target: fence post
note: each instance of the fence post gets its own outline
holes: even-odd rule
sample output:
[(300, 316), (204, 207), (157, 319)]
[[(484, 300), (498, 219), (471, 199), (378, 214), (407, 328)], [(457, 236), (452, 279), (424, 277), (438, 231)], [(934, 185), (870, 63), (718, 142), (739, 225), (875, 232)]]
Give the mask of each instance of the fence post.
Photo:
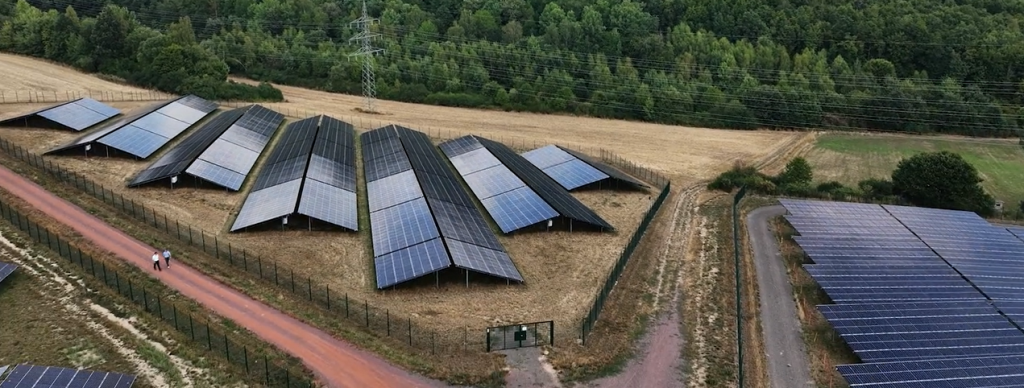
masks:
[(291, 286), (293, 294), (295, 293), (295, 289), (294, 272), (291, 268), (290, 271)]
[(177, 331), (179, 327), (178, 324), (178, 317), (176, 305), (174, 305), (172, 303), (173, 314), (173, 316), (175, 328)]
[(189, 321), (190, 333), (193, 343), (195, 340), (194, 329), (193, 318), (191, 314), (189, 314)]
[(345, 295), (345, 306), (346, 318), (350, 317), (349, 316), (349, 299), (347, 293)]
[(161, 319), (162, 321), (164, 318), (162, 312), (162, 297), (161, 297), (158, 295), (157, 297), (158, 311), (159, 316)]
[(365, 316), (366, 326), (369, 327), (368, 308), (368, 301), (364, 301)]
[(329, 284), (328, 284), (326, 285), (325, 286), (326, 289), (327, 307), (329, 311), (331, 308), (329, 288)]
[(268, 359), (266, 355), (264, 355), (265, 376), (265, 383), (269, 385), (269, 366)]
[(206, 327), (207, 338), (208, 346), (208, 350), (212, 350), (212, 335), (210, 331), (209, 325), (208, 321), (205, 325)]
[(313, 299), (312, 295), (311, 282), (311, 278), (309, 277), (307, 277), (307, 283), (308, 287), (309, 299), (311, 302)]
[(386, 309), (386, 324), (387, 330), (386, 328), (387, 336), (390, 337), (390, 318), (389, 309)]
[(143, 292), (144, 304), (147, 312), (149, 312), (148, 305), (148, 295), (145, 288), (143, 288)]
[(134, 302), (134, 298), (133, 287), (130, 279), (129, 277), (128, 281), (130, 297), (133, 302)]
[(250, 370), (248, 362), (247, 351), (247, 347), (244, 347), (243, 345), (243, 354), (247, 376), (250, 372)]
[(412, 334), (411, 321), (411, 317), (409, 317), (408, 320), (408, 325), (409, 343), (411, 347), (412, 345)]
[(279, 285), (278, 279), (278, 275), (277, 264), (275, 260), (274, 265), (274, 275), (275, 285)]

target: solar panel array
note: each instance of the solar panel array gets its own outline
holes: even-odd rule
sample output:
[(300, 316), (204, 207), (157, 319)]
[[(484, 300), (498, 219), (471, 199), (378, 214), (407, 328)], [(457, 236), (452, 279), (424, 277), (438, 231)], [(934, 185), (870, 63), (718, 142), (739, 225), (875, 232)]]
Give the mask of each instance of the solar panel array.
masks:
[(218, 105), (193, 95), (188, 95), (178, 99), (100, 138), (96, 142), (143, 159), (147, 158), (185, 131), (217, 109)]
[(561, 216), (607, 229), (613, 228), (595, 213), (577, 200), (565, 189), (538, 168), (502, 144), (474, 136), (465, 136), (443, 143), (439, 146), (502, 231), (508, 233)]
[(388, 126), (361, 134), (364, 153), (364, 163), (378, 288), (384, 288), (453, 266), (511, 280), (522, 281), (522, 277), (485, 221), (426, 135), (404, 127)]
[(1013, 297), (998, 276), (1008, 263), (987, 259), (998, 254), (985, 252), (1016, 252), (1024, 247), (1020, 240), (1012, 245), (1005, 230), (999, 235), (998, 230), (971, 213), (863, 204), (781, 200), (790, 213), (786, 218), (800, 235), (794, 239), (814, 263), (803, 266), (836, 304), (817, 306), (823, 315), (864, 364), (839, 366), (838, 370), (851, 386), (920, 387), (963, 386), (970, 387), (1021, 386), (1024, 382), (1024, 365), (1019, 358), (1009, 363), (1017, 372), (1006, 374), (1006, 368), (979, 369), (976, 365), (994, 365), (1024, 354), (1024, 333), (1008, 319), (998, 300), (990, 300), (985, 289), (1004, 297)]
[(231, 190), (236, 191), (240, 189), (245, 179), (268, 143), (280, 126), (284, 119), (283, 115), (258, 105), (249, 107), (244, 114), (207, 148), (196, 159), (186, 170), (188, 174)]
[(645, 186), (641, 182), (618, 170), (606, 164), (600, 162), (580, 152), (571, 151), (555, 145), (549, 145), (523, 153), (522, 156), (557, 182), (564, 188), (569, 191), (608, 179), (619, 181), (634, 186)]
[(238, 108), (218, 115), (189, 135), (181, 142), (167, 152), (143, 170), (138, 173), (128, 186), (135, 187), (164, 179), (175, 177), (183, 174), (199, 155), (215, 141), (237, 120), (246, 112), (247, 108)]
[(17, 267), (16, 265), (8, 263), (0, 262), (0, 284), (15, 271)]
[(303, 188), (298, 208), (298, 213), (340, 226), (354, 231), (358, 231), (358, 207), (356, 190), (355, 131), (352, 125), (327, 116), (322, 116), (303, 183)]
[(25, 122), (34, 117), (39, 117), (75, 131), (80, 131), (120, 114), (120, 111), (91, 98), (83, 98), (46, 108), (6, 120), (0, 121), (0, 125), (11, 125)]
[(22, 364), (17, 366), (10, 372), (5, 380), (0, 384), (0, 388), (49, 388), (56, 387), (79, 388), (130, 388), (136, 380), (136, 376), (117, 373), (99, 372), (58, 367), (38, 366)]
[(131, 113), (81, 136), (65, 144), (50, 150), (46, 153), (55, 153), (84, 147), (136, 120), (157, 110), (170, 103), (170, 101), (161, 101), (144, 107), (133, 110)]
[(1019, 239), (1024, 240), (1024, 227), (1008, 227), (1007, 230), (1012, 234), (1019, 238)]

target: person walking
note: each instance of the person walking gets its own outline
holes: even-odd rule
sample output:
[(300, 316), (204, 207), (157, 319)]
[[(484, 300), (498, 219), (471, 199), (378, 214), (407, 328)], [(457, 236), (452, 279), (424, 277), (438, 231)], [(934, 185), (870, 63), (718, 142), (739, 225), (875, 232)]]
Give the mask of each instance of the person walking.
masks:
[(165, 250), (163, 252), (163, 256), (165, 260), (166, 264), (166, 266), (169, 270), (171, 258), (171, 253), (168, 248), (167, 250), (165, 247)]
[(152, 256), (153, 263), (153, 267), (155, 270), (162, 271), (162, 269), (160, 263), (160, 258), (158, 252), (154, 252)]

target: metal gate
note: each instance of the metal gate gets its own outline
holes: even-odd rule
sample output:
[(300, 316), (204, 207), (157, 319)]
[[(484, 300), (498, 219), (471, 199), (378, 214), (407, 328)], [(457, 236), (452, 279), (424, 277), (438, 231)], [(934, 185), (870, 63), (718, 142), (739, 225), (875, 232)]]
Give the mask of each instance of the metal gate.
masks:
[(486, 329), (487, 342), (486, 340), (487, 351), (514, 349), (528, 347), (533, 347), (545, 345), (553, 345), (554, 341), (554, 325), (553, 321), (538, 322), (492, 327)]

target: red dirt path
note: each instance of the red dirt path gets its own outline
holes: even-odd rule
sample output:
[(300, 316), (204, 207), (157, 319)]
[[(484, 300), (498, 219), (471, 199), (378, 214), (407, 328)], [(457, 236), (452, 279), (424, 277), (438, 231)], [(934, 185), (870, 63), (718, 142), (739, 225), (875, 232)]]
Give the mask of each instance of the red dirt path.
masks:
[[(443, 385), (409, 373), (389, 364), (375, 356), (334, 338), (327, 334), (248, 297), (181, 263), (174, 263), (172, 267), (161, 272), (151, 272), (151, 275), (182, 294), (195, 300), (218, 314), (239, 324), (280, 349), (302, 360), (317, 376), (320, 382), (330, 387), (434, 387)], [(144, 270), (152, 271), (151, 256), (156, 249), (136, 240), (32, 182), (0, 165), (0, 181), (3, 189), (22, 199), (41, 211), (72, 228), (99, 247)]]

